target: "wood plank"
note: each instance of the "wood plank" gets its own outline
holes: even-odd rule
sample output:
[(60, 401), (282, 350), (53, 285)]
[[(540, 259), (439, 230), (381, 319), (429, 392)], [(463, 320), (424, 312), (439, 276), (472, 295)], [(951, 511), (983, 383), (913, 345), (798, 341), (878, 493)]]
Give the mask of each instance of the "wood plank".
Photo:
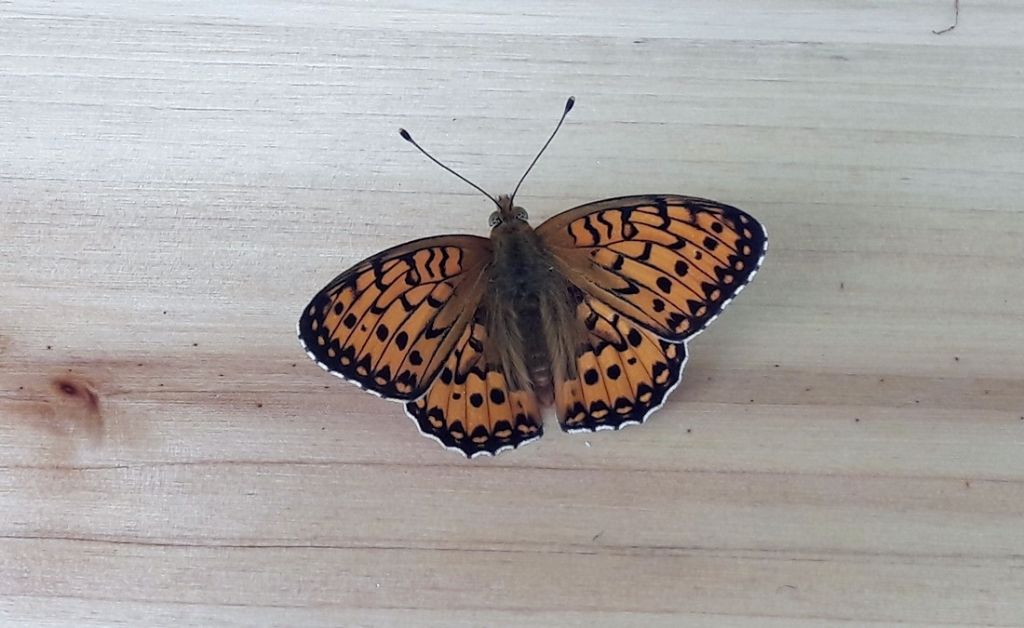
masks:
[[(0, 4), (0, 508), (0, 624), (45, 626), (176, 625), (231, 626), (1018, 626), (1024, 621), (1024, 231), (1024, 83), (1021, 79), (1024, 5), (998, 0), (965, 3), (956, 30), (934, 36), (952, 20), (953, 2), (805, 2), (497, 3), (157, 2), (56, 4), (29, 0)], [(551, 423), (541, 442), (494, 459), (465, 461), (421, 438), (399, 408), (325, 375), (303, 355), (293, 335), (299, 310), (331, 276), (383, 247), (438, 232), (486, 233), (487, 201), (424, 160), (397, 137), (398, 126), (488, 190), (507, 192), (544, 139), (570, 93), (579, 104), (518, 197), (538, 221), (588, 200), (641, 192), (678, 192), (715, 198), (747, 209), (767, 225), (772, 246), (762, 273), (720, 320), (693, 342), (685, 380), (650, 424), (613, 434), (563, 436)]]

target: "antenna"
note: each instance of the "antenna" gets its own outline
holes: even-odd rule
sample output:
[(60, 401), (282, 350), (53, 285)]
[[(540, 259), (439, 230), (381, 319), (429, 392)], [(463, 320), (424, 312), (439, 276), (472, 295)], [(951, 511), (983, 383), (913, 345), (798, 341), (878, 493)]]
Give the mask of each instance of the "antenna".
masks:
[(542, 147), (522, 176), (511, 195), (511, 199), (513, 200), (519, 188), (527, 176), (558, 132), (567, 115), (573, 107), (576, 99), (571, 95), (567, 101), (562, 115), (559, 121), (551, 135)]
[(494, 197), (477, 185), (435, 158), (418, 144), (404, 128), (400, 128), (399, 132), (402, 138), (414, 146), (428, 158), (442, 168), (474, 188), (491, 200), (500, 208), (500, 205)]

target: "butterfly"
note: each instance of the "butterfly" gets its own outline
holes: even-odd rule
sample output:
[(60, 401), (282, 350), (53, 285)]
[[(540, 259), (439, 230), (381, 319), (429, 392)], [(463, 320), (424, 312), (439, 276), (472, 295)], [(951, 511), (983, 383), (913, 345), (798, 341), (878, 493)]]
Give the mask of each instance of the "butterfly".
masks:
[(308, 355), (324, 369), (386, 399), (400, 401), (423, 434), (468, 457), (499, 453), (542, 437), (541, 407), (553, 405), (561, 429), (570, 432), (612, 430), (646, 421), (680, 382), (689, 340), (706, 328), (756, 274), (768, 249), (765, 228), (741, 209), (707, 199), (669, 194), (626, 196), (580, 205), (531, 228), (526, 210), (514, 204), (515, 193), (561, 126), (575, 101), (570, 97), (557, 126), (509, 196), (494, 197), (429, 154), (403, 129), (399, 133), (423, 154), (488, 197), (498, 208), (489, 216), (490, 236), (446, 235), (418, 239), (375, 254), (342, 273), (316, 294), (300, 315), (297, 334)]

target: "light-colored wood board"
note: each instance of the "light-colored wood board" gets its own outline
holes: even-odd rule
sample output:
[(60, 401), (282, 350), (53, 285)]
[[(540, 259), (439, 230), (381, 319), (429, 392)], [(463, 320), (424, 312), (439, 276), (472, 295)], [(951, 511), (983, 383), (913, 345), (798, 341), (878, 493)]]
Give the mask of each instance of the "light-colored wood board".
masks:
[[(958, 28), (936, 36), (953, 18), (952, 1), (853, 2), (493, 3), (162, 2), (53, 4), (31, 1), (0, 5), (0, 623), (37, 625), (666, 626), (1024, 626), (1024, 127), (1024, 6), (1010, 1), (963, 2)], [(745, 208), (766, 223), (772, 247), (761, 275), (713, 326), (693, 342), (684, 382), (647, 425), (613, 434), (565, 436), (551, 425), (541, 442), (494, 459), (464, 461), (420, 436), (398, 407), (325, 375), (303, 355), (293, 335), (298, 311), (331, 276), (387, 245), (443, 232), (486, 233), (487, 201), (416, 154), (395, 132), (402, 125), (439, 156), (494, 193), (507, 192), (546, 136), (569, 93), (579, 104), (518, 197), (538, 221), (584, 201), (632, 193), (673, 192), (705, 196)]]

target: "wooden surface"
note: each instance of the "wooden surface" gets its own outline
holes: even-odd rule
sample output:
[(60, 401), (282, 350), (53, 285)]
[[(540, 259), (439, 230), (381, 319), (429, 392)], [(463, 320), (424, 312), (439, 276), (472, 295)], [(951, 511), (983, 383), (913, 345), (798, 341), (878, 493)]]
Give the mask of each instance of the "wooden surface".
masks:
[[(75, 2), (0, 1), (0, 622), (6, 625), (555, 626), (1024, 626), (1024, 97), (1024, 5), (1010, 0), (964, 1), (956, 30), (934, 35), (953, 20), (952, 1), (592, 3)], [(447, 232), (485, 233), (489, 203), (415, 153), (395, 132), (404, 125), (427, 147), (494, 193), (507, 193), (549, 131), (569, 93), (578, 96), (577, 109), (519, 196), (537, 220), (584, 201), (630, 193), (679, 191), (743, 206), (766, 223), (773, 245), (757, 280), (692, 348), (684, 383), (647, 425), (612, 434), (568, 437), (551, 426), (542, 442), (496, 458), (467, 462), (419, 435), (399, 408), (327, 376), (303, 355), (294, 337), (295, 320), (310, 296), (339, 271), (376, 250), (415, 237)]]

